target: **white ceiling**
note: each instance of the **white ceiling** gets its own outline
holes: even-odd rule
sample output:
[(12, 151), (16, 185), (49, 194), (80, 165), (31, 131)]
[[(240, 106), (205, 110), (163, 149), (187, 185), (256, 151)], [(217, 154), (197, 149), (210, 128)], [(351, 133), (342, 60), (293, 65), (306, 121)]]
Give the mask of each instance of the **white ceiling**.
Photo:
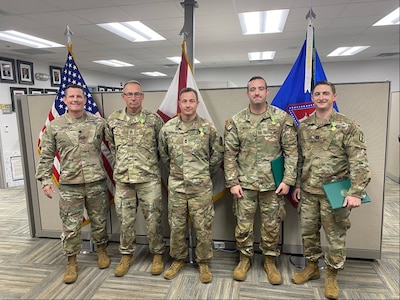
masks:
[[(195, 56), (202, 64), (196, 64), (195, 68), (215, 68), (247, 66), (260, 63), (249, 63), (247, 56), (248, 52), (276, 50), (275, 60), (261, 63), (267, 65), (293, 64), (304, 41), (308, 22), (305, 17), (311, 6), (316, 15), (314, 22), (316, 47), (322, 62), (399, 59), (399, 26), (372, 27), (371, 25), (398, 7), (399, 0), (222, 0), (197, 0), (198, 8), (195, 9)], [(139, 73), (146, 71), (157, 71), (165, 73), (172, 78), (177, 66), (165, 58), (169, 56), (180, 56), (182, 38), (179, 34), (184, 24), (184, 10), (181, 4), (181, 0), (0, 0), (0, 30), (15, 30), (67, 45), (67, 38), (64, 34), (67, 24), (73, 32), (72, 42), (78, 68), (137, 78), (149, 78)], [(271, 10), (274, 9), (291, 9), (283, 33), (242, 36), (237, 12)], [(139, 20), (167, 39), (162, 41), (132, 43), (97, 26), (96, 23)], [(63, 66), (66, 59), (66, 48), (34, 49), (8, 42), (0, 41), (0, 56), (28, 60), (41, 60), (56, 66)], [(339, 46), (368, 46), (372, 47), (352, 57), (325, 57)], [(113, 68), (96, 64), (92, 60), (115, 59), (134, 64), (134, 67), (122, 68)]]

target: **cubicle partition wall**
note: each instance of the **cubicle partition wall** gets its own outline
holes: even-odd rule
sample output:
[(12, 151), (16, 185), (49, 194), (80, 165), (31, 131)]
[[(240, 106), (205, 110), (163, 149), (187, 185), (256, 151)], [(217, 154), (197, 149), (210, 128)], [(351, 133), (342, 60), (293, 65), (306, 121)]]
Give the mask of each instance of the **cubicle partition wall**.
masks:
[[(348, 257), (371, 259), (380, 258), (382, 232), (386, 143), (390, 86), (389, 82), (375, 82), (373, 83), (337, 84), (338, 97), (337, 102), (339, 111), (358, 121), (364, 131), (368, 145), (368, 155), (372, 176), (372, 180), (367, 190), (371, 198), (372, 202), (352, 211), (351, 215), (352, 225), (347, 238)], [(58, 193), (51, 199), (46, 198), (41, 191), (40, 184), (36, 182), (34, 175), (38, 159), (37, 144), (39, 133), (46, 119), (54, 100), (54, 95), (25, 95), (17, 102), (18, 122), (23, 158), (26, 196), (32, 236), (41, 237), (59, 237), (61, 232), (61, 223), (58, 211)], [(200, 91), (214, 123), (223, 136), (225, 120), (249, 104), (245, 88), (228, 88), (226, 89), (212, 89)], [(235, 218), (232, 211), (232, 197), (226, 192), (215, 204), (215, 216), (213, 224), (213, 240), (218, 241), (224, 241), (227, 248), (235, 248), (234, 236)], [(297, 211), (288, 202), (286, 206), (287, 215), (282, 227), (281, 245), (283, 253), (298, 254), (302, 253), (299, 219)], [(125, 104), (119, 92), (100, 92), (92, 94), (102, 113), (106, 117), (115, 110), (124, 108)], [(142, 106), (152, 111), (156, 111), (165, 95), (164, 91), (147, 91)], [(112, 207), (110, 214), (109, 232), (111, 241), (119, 241), (119, 222)], [(137, 223), (137, 243), (146, 243), (144, 220), (139, 207)], [(165, 206), (163, 220), (164, 235), (168, 241), (169, 235), (169, 229), (167, 219), (167, 194), (164, 186), (163, 194)], [(279, 87), (271, 87), (268, 101), (271, 102)], [(259, 242), (259, 222), (255, 224), (255, 239)], [(89, 227), (85, 227), (83, 233), (83, 239), (89, 239)]]

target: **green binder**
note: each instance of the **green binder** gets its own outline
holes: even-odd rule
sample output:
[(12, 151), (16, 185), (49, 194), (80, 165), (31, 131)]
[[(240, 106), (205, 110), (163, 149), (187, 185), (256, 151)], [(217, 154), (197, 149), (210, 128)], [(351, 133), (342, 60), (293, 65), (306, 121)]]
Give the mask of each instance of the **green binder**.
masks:
[[(340, 181), (332, 182), (327, 184), (323, 184), (323, 188), (327, 198), (331, 205), (333, 209), (337, 209), (343, 207), (344, 200), (351, 185), (350, 179), (346, 179)], [(371, 202), (371, 201), (367, 193), (366, 192), (364, 198), (360, 199), (362, 204), (366, 203)]]
[(284, 157), (282, 156), (270, 161), (271, 165), (272, 173), (273, 173), (274, 181), (277, 188), (279, 185), (282, 181), (284, 174)]

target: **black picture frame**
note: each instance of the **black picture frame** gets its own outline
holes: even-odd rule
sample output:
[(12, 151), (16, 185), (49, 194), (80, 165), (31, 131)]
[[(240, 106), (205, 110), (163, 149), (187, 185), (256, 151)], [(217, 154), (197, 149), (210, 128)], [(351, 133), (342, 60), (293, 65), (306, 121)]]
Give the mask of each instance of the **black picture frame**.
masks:
[(99, 85), (98, 88), (98, 92), (105, 92), (106, 90), (106, 86), (103, 86)]
[(44, 93), (44, 89), (38, 88), (29, 88), (29, 94), (35, 95), (36, 94), (42, 94)]
[(33, 63), (31, 62), (19, 60), (17, 60), (18, 80), (20, 84), (33, 85), (34, 83), (34, 76)]
[(0, 57), (0, 82), (5, 83), (16, 83), (15, 60), (13, 59), (6, 58), (4, 57)]
[(59, 89), (46, 89), (43, 91), (47, 94), (57, 94), (58, 90)]
[(27, 93), (27, 88), (17, 87), (10, 87), (11, 101), (12, 107), (12, 111), (15, 111), (15, 97), (19, 95), (26, 95)]
[(50, 66), (50, 72), (51, 86), (55, 87), (59, 87), (61, 83), (62, 67)]

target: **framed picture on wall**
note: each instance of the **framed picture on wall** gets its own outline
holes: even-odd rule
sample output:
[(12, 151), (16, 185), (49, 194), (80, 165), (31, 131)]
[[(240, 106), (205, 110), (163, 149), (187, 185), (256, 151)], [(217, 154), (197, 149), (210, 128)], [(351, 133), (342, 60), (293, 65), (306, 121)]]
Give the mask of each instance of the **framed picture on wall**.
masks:
[(17, 60), (18, 79), (20, 84), (24, 84), (33, 85), (34, 83), (34, 78), (33, 73), (34, 75), (33, 68), (33, 63), (25, 61)]
[(106, 91), (106, 87), (104, 86), (100, 86), (99, 84), (98, 89), (98, 91), (101, 92), (105, 92)]
[(46, 89), (43, 91), (47, 94), (57, 94), (58, 90), (59, 89)]
[(44, 92), (44, 90), (39, 88), (29, 88), (29, 94), (35, 95), (36, 94), (43, 94)]
[(9, 83), (16, 83), (15, 64), (15, 60), (6, 58), (0, 57), (0, 82)]
[(51, 86), (60, 86), (61, 82), (61, 78), (62, 68), (60, 67), (50, 66), (50, 70)]
[(25, 95), (27, 94), (27, 90), (26, 88), (16, 87), (10, 87), (11, 98), (12, 110), (15, 111), (15, 97), (19, 95)]

